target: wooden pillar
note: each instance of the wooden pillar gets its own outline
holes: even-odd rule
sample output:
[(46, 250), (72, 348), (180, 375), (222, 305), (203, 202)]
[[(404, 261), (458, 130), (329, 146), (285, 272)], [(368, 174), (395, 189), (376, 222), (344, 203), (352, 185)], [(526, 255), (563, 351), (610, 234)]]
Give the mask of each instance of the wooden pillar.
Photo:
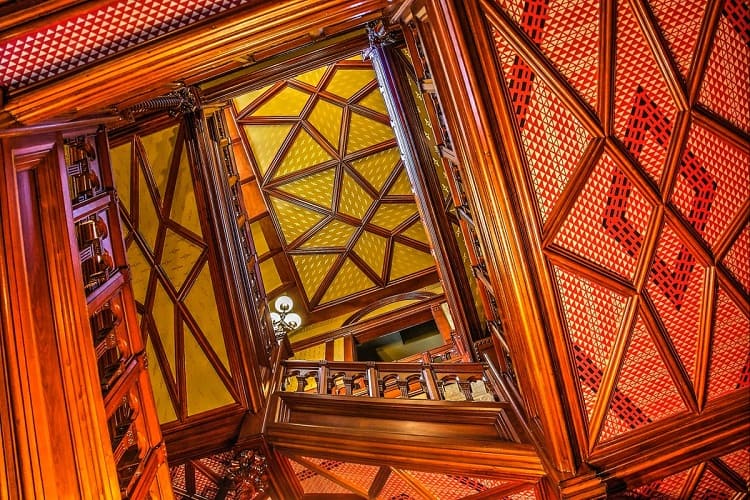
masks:
[(456, 331), (462, 340), (464, 352), (471, 352), (469, 339), (482, 338), (484, 334), (476, 309), (459, 247), (452, 225), (444, 208), (446, 205), (439, 178), (434, 166), (434, 160), (427, 142), (417, 106), (408, 81), (409, 76), (396, 44), (387, 37), (381, 37), (371, 31), (371, 47), (369, 52), (389, 113), (408, 176), (413, 187), (418, 208), (430, 242), (448, 304), (451, 311)]

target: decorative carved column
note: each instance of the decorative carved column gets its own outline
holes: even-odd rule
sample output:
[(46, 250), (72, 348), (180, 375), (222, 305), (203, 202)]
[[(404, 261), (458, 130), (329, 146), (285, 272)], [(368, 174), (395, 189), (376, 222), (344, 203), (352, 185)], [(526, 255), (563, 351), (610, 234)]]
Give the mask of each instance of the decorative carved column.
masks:
[(456, 239), (452, 224), (445, 209), (446, 204), (432, 154), (423, 127), (416, 102), (409, 85), (407, 69), (399, 53), (398, 45), (391, 34), (371, 27), (369, 32), (371, 44), (368, 54), (373, 64), (395, 132), (406, 170), (414, 190), (417, 205), (430, 241), (457, 334), (461, 337), (464, 352), (471, 352), (470, 339), (478, 339), (484, 336), (461, 255), (459, 244)]

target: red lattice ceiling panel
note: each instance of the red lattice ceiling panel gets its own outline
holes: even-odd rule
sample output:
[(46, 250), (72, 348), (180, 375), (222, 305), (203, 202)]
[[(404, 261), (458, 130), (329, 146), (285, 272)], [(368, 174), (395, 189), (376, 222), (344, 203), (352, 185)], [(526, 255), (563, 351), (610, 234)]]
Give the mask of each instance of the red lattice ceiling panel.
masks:
[(115, 54), (232, 8), (248, 3), (251, 0), (175, 0), (168, 2), (160, 0), (124, 0), (111, 2), (75, 17), (69, 18), (35, 31), (4, 41), (0, 45), (0, 84), (15, 89), (55, 76)]
[(738, 281), (746, 293), (750, 294), (750, 259), (747, 258), (750, 256), (750, 225), (746, 225), (725, 256), (722, 262), (728, 270)]
[(347, 494), (352, 492), (328, 479), (290, 459), (289, 461), (303, 489), (304, 493), (327, 494)]
[(225, 452), (200, 459), (199, 461), (219, 477), (225, 476), (227, 471), (227, 466), (231, 461), (233, 456), (233, 452)]
[(200, 498), (212, 499), (216, 497), (220, 486), (217, 484), (217, 480), (205, 474), (200, 470), (196, 468), (195, 471), (195, 493), (200, 496), (197, 497)]
[(395, 472), (392, 471), (386, 483), (376, 498), (379, 500), (419, 500), (423, 498), (423, 494), (404, 480)]
[(614, 438), (630, 429), (635, 429), (647, 424), (686, 410), (685, 405), (642, 319), (639, 316), (626, 352), (621, 370), (603, 428), (601, 438), (602, 442)]
[(170, 471), (171, 481), (174, 488), (185, 492), (186, 487), (185, 472), (185, 464), (181, 464), (181, 465), (170, 467)]
[(672, 197), (672, 201), (687, 220), (712, 248), (737, 215), (742, 205), (750, 195), (750, 155), (697, 124), (692, 125)]
[(736, 390), (741, 387), (746, 387), (750, 386), (748, 375), (750, 368), (750, 344), (747, 338), (750, 331), (750, 319), (721, 287), (718, 292), (714, 325), (709, 376), (709, 388), (708, 393), (709, 401)]
[(698, 484), (691, 497), (694, 498), (718, 500), (728, 500), (736, 494), (736, 490), (717, 477), (712, 471), (705, 469)]
[(495, 3), (499, 5), (503, 10), (509, 14), (512, 19), (518, 23), (520, 23), (521, 18), (523, 10), (523, 2), (516, 0), (495, 0)]
[(649, 4), (658, 22), (658, 26), (667, 42), (673, 57), (684, 79), (688, 78), (690, 67), (707, 4), (706, 0), (652, 0)]
[(665, 478), (657, 480), (633, 490), (633, 496), (639, 498), (644, 498), (662, 500), (668, 500), (678, 498), (684, 486), (688, 474), (690, 469), (668, 476)]
[(346, 462), (336, 462), (327, 460), (308, 458), (311, 461), (330, 471), (338, 477), (343, 479), (365, 491), (367, 491), (379, 470), (379, 466), (375, 466)]
[(579, 196), (556, 237), (554, 243), (570, 251), (594, 262), (632, 281), (640, 253), (643, 238), (653, 207), (630, 181), (625, 173), (605, 154), (600, 159), (588, 178)]
[(750, 5), (740, 0), (726, 0), (714, 41), (713, 48), (705, 74), (700, 94), (700, 102), (746, 132), (750, 132)]
[(620, 330), (627, 299), (587, 279), (576, 276), (556, 267), (556, 275), (566, 321), (580, 384), (580, 390), (583, 397), (589, 419), (592, 415), (594, 403), (600, 388), (603, 372), (609, 364), (610, 355), (616, 334)]
[(469, 495), (480, 493), (504, 484), (504, 482), (489, 479), (475, 478), (417, 471), (409, 471), (409, 474), (438, 498), (442, 500), (457, 500)]
[(701, 332), (701, 313), (703, 285), (705, 269), (694, 257), (669, 226), (665, 225), (662, 230), (657, 249), (657, 254), (647, 286), (649, 296), (653, 302), (660, 319), (668, 334), (688, 374), (695, 375), (696, 350), (697, 342)]
[(510, 47), (496, 30), (493, 30), (496, 49), (503, 69), (512, 103), (516, 113), (517, 122), (522, 132), (523, 143), (540, 212), (544, 222), (567, 184), (573, 170), (579, 161), (591, 137), (578, 121), (552, 93), (547, 85), (536, 79), (528, 66)]
[(637, 22), (628, 1), (618, 2), (617, 17), (615, 88), (615, 134), (621, 139), (632, 156), (636, 158), (653, 179), (660, 180), (664, 166), (672, 122), (677, 110), (651, 51)]
[(535, 500), (538, 498), (536, 494), (536, 486), (529, 486), (517, 492), (502, 497), (502, 500)]
[(746, 484), (750, 484), (750, 449), (742, 449), (721, 457), (721, 461), (740, 477)]

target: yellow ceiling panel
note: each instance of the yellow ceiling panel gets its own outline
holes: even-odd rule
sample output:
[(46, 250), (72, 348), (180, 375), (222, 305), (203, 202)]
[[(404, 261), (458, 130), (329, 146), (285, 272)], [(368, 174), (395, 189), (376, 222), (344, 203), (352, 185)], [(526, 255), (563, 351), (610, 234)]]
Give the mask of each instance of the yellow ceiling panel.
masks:
[(197, 207), (189, 162), (186, 148), (184, 148), (181, 154), (179, 168), (173, 195), (172, 204), (170, 212), (172, 220), (196, 234), (202, 236), (199, 213)]
[(413, 195), (412, 186), (407, 174), (405, 168), (402, 168), (397, 178), (393, 184), (390, 188), (388, 192), (389, 195)]
[(403, 203), (393, 204), (390, 203), (386, 204), (381, 204), (377, 211), (370, 222), (387, 230), (392, 230), (407, 219), (417, 213), (416, 205), (413, 203)]
[(313, 137), (308, 134), (305, 130), (301, 129), (288, 150), (276, 172), (274, 174), (274, 179), (288, 174), (293, 173), (308, 167), (320, 164), (333, 158)]
[(373, 187), (379, 191), (383, 188), (384, 183), (393, 171), (400, 159), (400, 152), (398, 148), (394, 147), (381, 152), (370, 155), (358, 160), (352, 161), (351, 166), (370, 183)]
[(161, 266), (175, 290), (179, 291), (188, 275), (195, 265), (203, 250), (169, 228), (166, 232), (163, 251), (161, 261)]
[(273, 259), (268, 259), (261, 262), (259, 265), (264, 287), (267, 292), (274, 290), (283, 284), (275, 263)]
[(326, 347), (324, 343), (311, 347), (294, 353), (293, 359), (300, 360), (317, 361), (325, 359), (325, 355)]
[(388, 114), (386, 106), (382, 95), (379, 89), (380, 88), (376, 88), (365, 96), (365, 97), (358, 101), (358, 105), (359, 104), (380, 113), (386, 115)]
[(360, 268), (349, 259), (347, 259), (324, 294), (321, 300), (321, 304), (325, 303), (362, 291), (372, 288), (376, 285), (364, 274)]
[(369, 68), (356, 69), (352, 68), (338, 68), (331, 79), (326, 86), (325, 90), (346, 99), (351, 97), (366, 85), (372, 82), (376, 78), (373, 70)]
[(297, 76), (294, 79), (307, 84), (317, 87), (329, 66), (324, 66), (307, 72)]
[(324, 218), (325, 215), (308, 210), (300, 206), (272, 196), (271, 203), (276, 216), (281, 226), (283, 237), (289, 245), (296, 239), (310, 229)]
[(261, 225), (258, 221), (250, 224), (250, 228), (252, 235), (254, 245), (256, 251), (258, 255), (262, 255), (270, 251), (270, 248), (267, 241)]
[(335, 104), (322, 100), (318, 100), (314, 106), (307, 120), (311, 124), (317, 129), (334, 148), (338, 149), (339, 138), (341, 131), (343, 108)]
[(267, 116), (277, 116), (298, 117), (310, 97), (310, 94), (291, 87), (285, 87), (275, 94), (251, 113), (252, 117)]
[(423, 225), (420, 220), (409, 227), (401, 233), (401, 234), (410, 238), (427, 244), (428, 240), (425, 229)]
[(186, 366), (186, 383), (187, 409), (188, 415), (193, 415), (233, 403), (234, 399), (231, 395), (205, 354), (191, 333), (189, 327), (185, 326), (184, 342)]
[(139, 185), (139, 200), (138, 231), (143, 237), (152, 253), (155, 246), (159, 224), (158, 211), (153, 202), (148, 190), (145, 178), (142, 170), (138, 169)]
[(354, 217), (361, 220), (374, 201), (374, 199), (362, 187), (355, 179), (345, 172), (343, 176), (342, 188), (339, 203), (338, 212)]
[[(191, 314), (214, 351), (225, 367), (229, 366), (228, 359), (217, 306), (215, 293), (208, 264), (205, 264), (184, 301)], [(186, 360), (190, 358), (186, 354)]]
[(394, 133), (390, 126), (376, 121), (354, 112), (352, 112), (350, 120), (350, 133), (348, 139), (346, 150), (347, 154), (390, 140), (394, 138)]
[(321, 172), (306, 176), (301, 179), (291, 182), (285, 184), (280, 187), (281, 190), (297, 198), (303, 199), (319, 206), (330, 210), (332, 201), (333, 191), (333, 185), (335, 177), (335, 169), (328, 169)]
[(157, 280), (153, 306), (152, 308), (154, 321), (169, 364), (169, 367), (164, 367), (173, 378), (175, 378), (174, 371), (176, 367), (174, 331), (175, 320), (174, 313), (174, 305), (172, 301), (159, 280)]
[(301, 248), (316, 248), (344, 247), (349, 241), (356, 229), (355, 227), (336, 220), (332, 220), (302, 245)]
[(259, 89), (253, 90), (232, 99), (234, 103), (236, 110), (240, 113), (251, 104), (271, 87), (271, 85), (268, 85)]
[(316, 254), (314, 255), (292, 255), (293, 262), (298, 271), (305, 293), (309, 297), (313, 297), (329, 271), (340, 254)]
[(250, 144), (251, 149), (261, 175), (265, 174), (279, 149), (289, 133), (293, 125), (291, 124), (278, 124), (276, 125), (244, 125), (243, 128)]
[(128, 213), (131, 213), (131, 184), (132, 144), (129, 140), (128, 142), (114, 148), (110, 149), (110, 161), (114, 178), (115, 187), (117, 191), (120, 201)]
[(435, 267), (435, 261), (431, 254), (420, 251), (413, 248), (396, 242), (394, 245), (390, 280), (394, 280), (414, 273), (426, 269)]
[(141, 144), (143, 145), (151, 172), (159, 192), (163, 199), (166, 190), (166, 185), (171, 165), (172, 158), (176, 143), (179, 129), (179, 124), (140, 137)]
[(131, 283), (135, 300), (141, 304), (145, 304), (145, 300), (151, 267), (137, 243), (134, 240), (129, 246), (127, 250), (127, 259), (130, 270)]
[(364, 231), (358, 240), (353, 249), (356, 254), (371, 268), (378, 274), (382, 276), (388, 240), (376, 234)]
[[(176, 421), (177, 417), (162, 372), (161, 373), (159, 362), (148, 362), (148, 370), (151, 386), (156, 404), (157, 416), (160, 424)], [(151, 341), (148, 339), (146, 345), (147, 356), (149, 360), (158, 360)]]

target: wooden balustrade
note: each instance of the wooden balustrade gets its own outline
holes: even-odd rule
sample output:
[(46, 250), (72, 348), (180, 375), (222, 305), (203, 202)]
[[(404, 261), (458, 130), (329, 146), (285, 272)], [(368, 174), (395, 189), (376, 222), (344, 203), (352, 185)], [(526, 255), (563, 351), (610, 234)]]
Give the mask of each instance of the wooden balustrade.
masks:
[(486, 366), (478, 363), (445, 364), (441, 363), (383, 363), (307, 361), (289, 360), (284, 362), (280, 375), (282, 391), (323, 395), (365, 397), (391, 399), (420, 399), (436, 401), (473, 401), (492, 402), (501, 400), (491, 385)]

